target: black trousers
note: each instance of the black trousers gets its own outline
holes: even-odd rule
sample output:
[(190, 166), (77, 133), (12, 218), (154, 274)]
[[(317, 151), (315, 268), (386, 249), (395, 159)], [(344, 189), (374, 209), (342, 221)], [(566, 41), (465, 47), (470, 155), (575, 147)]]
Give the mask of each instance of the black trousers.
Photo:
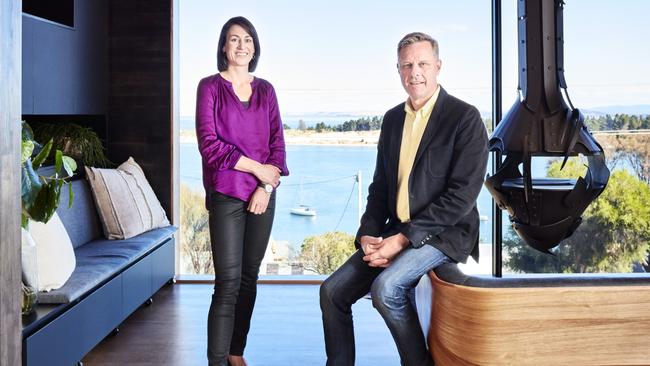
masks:
[(209, 221), (210, 235), (215, 274), (215, 285), (208, 317), (208, 359), (211, 365), (227, 365), (226, 359), (228, 355), (243, 355), (256, 296), (256, 287), (260, 264), (264, 256), (270, 236), (275, 211), (275, 191), (271, 196), (267, 210), (262, 215), (256, 215), (247, 211), (248, 202), (219, 193), (211, 192), (209, 199)]

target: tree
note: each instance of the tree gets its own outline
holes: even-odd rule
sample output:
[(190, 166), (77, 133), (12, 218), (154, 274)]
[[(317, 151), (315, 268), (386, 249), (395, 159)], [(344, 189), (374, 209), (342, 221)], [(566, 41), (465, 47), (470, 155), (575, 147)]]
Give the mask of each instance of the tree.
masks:
[(615, 166), (619, 160), (626, 161), (633, 170), (639, 179), (646, 183), (650, 183), (650, 135), (646, 134), (618, 134), (616, 135), (604, 135), (598, 136), (598, 140), (602, 143), (604, 149), (608, 160), (608, 166)]
[(315, 124), (315, 129), (317, 133), (320, 133), (324, 131), (330, 130), (330, 127), (328, 126), (323, 122), (319, 122)]
[(626, 135), (621, 143), (627, 160), (632, 167), (637, 176), (646, 183), (650, 183), (650, 135), (645, 134), (643, 135)]
[(383, 116), (375, 116), (373, 117), (363, 117), (358, 119), (345, 121), (341, 124), (332, 127), (328, 126), (332, 130), (340, 132), (347, 131), (364, 131), (377, 130), (381, 129), (381, 125), (383, 121)]
[(190, 272), (197, 274), (214, 274), (209, 231), (208, 213), (205, 209), (205, 199), (203, 194), (192, 190), (185, 185), (181, 185), (180, 232), (180, 237), (181, 249), (185, 256), (189, 260)]
[[(635, 264), (645, 262), (650, 250), (650, 186), (627, 172), (620, 169), (612, 174), (607, 187), (600, 197), (589, 206), (583, 215), (583, 222), (573, 235), (563, 241), (551, 251), (554, 255), (543, 254), (529, 247), (515, 235), (512, 229), (503, 242), (507, 253), (506, 265), (515, 271), (526, 272), (570, 273), (601, 272), (630, 272)], [(575, 161), (570, 161), (563, 170), (559, 170), (560, 162), (555, 162), (549, 167), (548, 175), (553, 177), (573, 178), (584, 173), (586, 168)]]
[(328, 232), (320, 235), (310, 236), (304, 239), (301, 248), (300, 259), (304, 265), (305, 269), (321, 274), (330, 274), (340, 267), (356, 249), (354, 245), (354, 236), (343, 232), (338, 231), (334, 232)]
[(650, 128), (650, 115), (637, 115), (619, 114), (611, 115), (607, 114), (607, 115), (595, 117), (596, 116), (587, 116), (585, 119), (585, 124), (589, 129), (590, 131), (609, 130), (629, 130), (646, 129)]
[(286, 130), (290, 130), (291, 128), (288, 124), (284, 123), (283, 124), (283, 129)]
[(380, 130), (383, 121), (383, 117), (381, 116), (373, 116), (370, 125), (370, 129), (373, 130)]

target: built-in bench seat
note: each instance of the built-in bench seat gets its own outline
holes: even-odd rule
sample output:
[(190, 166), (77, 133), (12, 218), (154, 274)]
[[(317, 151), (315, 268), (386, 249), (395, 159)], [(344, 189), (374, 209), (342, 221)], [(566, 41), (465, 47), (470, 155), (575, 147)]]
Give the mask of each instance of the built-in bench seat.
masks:
[(430, 273), (433, 293), (428, 341), (437, 366), (511, 365), (650, 365), (650, 274), (646, 273), (618, 274), (584, 274), (514, 275), (501, 278), (463, 274), (455, 264), (446, 264)]
[(127, 317), (141, 305), (149, 300), (163, 285), (172, 281), (175, 273), (175, 227), (171, 226), (155, 229), (125, 240), (107, 240), (103, 238), (99, 218), (88, 183), (84, 180), (72, 181), (74, 200), (72, 208), (68, 209), (67, 194), (62, 195), (62, 201), (57, 211), (73, 244), (76, 261), (76, 267), (68, 281), (61, 288), (48, 292), (40, 292), (35, 313), (23, 318), (23, 365), (70, 366), (78, 362), (107, 335), (114, 331)]
[(38, 299), (39, 303), (48, 304), (66, 303), (78, 298), (115, 274), (120, 272), (132, 263), (169, 238), (176, 230), (172, 227), (150, 231), (129, 239), (121, 240), (117, 243), (113, 240), (96, 240), (81, 246), (75, 249), (76, 267), (70, 278), (63, 287), (49, 292), (43, 292), (39, 294)]

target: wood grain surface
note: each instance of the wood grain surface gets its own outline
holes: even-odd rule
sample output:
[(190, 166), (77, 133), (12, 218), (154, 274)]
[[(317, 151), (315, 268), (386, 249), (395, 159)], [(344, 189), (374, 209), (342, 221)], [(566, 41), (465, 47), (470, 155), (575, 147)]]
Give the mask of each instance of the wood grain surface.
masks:
[(441, 280), (432, 273), (430, 276), (434, 287), (432, 324), (429, 333), (429, 345), (438, 366), (501, 365), (650, 365), (650, 286), (555, 287), (535, 288), (477, 288), (451, 284)]

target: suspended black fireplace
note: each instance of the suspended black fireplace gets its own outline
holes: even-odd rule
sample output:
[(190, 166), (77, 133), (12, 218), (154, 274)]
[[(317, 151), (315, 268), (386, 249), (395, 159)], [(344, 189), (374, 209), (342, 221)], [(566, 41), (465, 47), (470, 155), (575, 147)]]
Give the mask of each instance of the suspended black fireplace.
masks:
[[(568, 95), (563, 66), (563, 12), (564, 2), (559, 0), (518, 0), (519, 98), (498, 125), (489, 141), (491, 151), (499, 151), (506, 157), (501, 167), (491, 176), (487, 178), (485, 184), (500, 208), (508, 211), (514, 230), (527, 244), (540, 251), (547, 252), (573, 233), (580, 224), (582, 214), (587, 207), (604, 189), (609, 178), (609, 171), (605, 164), (605, 156), (602, 148), (589, 132), (584, 124), (584, 116), (571, 102)], [(583, 155), (587, 158), (588, 168), (586, 176), (575, 179), (560, 179), (531, 177), (531, 157), (562, 157), (564, 166), (569, 156)]]

